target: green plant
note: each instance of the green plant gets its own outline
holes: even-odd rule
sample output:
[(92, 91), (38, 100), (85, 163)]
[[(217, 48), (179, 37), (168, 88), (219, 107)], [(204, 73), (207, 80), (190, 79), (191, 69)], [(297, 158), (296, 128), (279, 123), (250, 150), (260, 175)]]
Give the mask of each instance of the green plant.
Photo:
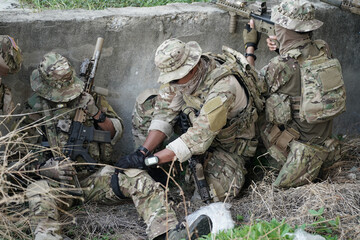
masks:
[(314, 229), (315, 233), (325, 236), (326, 236), (326, 239), (331, 240), (337, 239), (337, 237), (335, 236), (330, 236), (338, 229), (340, 221), (340, 220), (339, 216), (334, 219), (327, 220), (322, 216), (324, 212), (324, 207), (323, 207), (318, 210), (318, 211), (310, 209), (309, 212), (315, 219), (315, 222), (306, 225), (305, 227), (308, 228), (310, 227)]
[[(231, 229), (225, 232), (221, 232), (215, 235), (210, 234), (201, 238), (203, 240), (225, 240), (242, 239), (246, 240), (269, 239), (293, 239), (293, 237), (288, 235), (288, 233), (294, 233), (295, 229), (301, 228), (310, 232), (324, 236), (326, 240), (334, 240), (338, 239), (335, 233), (338, 228), (340, 221), (339, 216), (334, 219), (327, 220), (322, 216), (324, 212), (324, 208), (320, 208), (319, 210), (309, 210), (309, 212), (315, 219), (314, 223), (306, 224), (306, 223), (300, 226), (296, 226), (293, 228), (285, 222), (284, 218), (280, 223), (275, 219), (273, 219), (269, 222), (262, 220), (257, 220), (249, 225), (245, 224), (239, 226), (233, 229)], [(237, 216), (237, 221), (243, 221), (243, 216)]]

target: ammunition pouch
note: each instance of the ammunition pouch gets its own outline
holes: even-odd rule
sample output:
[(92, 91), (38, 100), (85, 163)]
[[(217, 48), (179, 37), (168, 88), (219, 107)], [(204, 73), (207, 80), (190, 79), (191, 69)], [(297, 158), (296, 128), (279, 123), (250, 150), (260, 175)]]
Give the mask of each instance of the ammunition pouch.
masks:
[(216, 140), (219, 146), (220, 146), (224, 149), (226, 149), (230, 152), (235, 152), (239, 155), (242, 155), (246, 157), (251, 157), (255, 155), (255, 153), (258, 141), (254, 139), (255, 135), (255, 126), (254, 124), (258, 117), (257, 112), (255, 108), (248, 107), (243, 112), (239, 113), (237, 117), (230, 120), (225, 128), (222, 129), (216, 137)]
[(284, 125), (289, 122), (292, 118), (291, 111), (291, 107), (289, 95), (274, 93), (266, 100), (265, 107), (266, 118), (268, 122), (279, 125)]
[(289, 148), (290, 144), (293, 140), (297, 140), (300, 136), (299, 132), (294, 129), (289, 127), (290, 128), (284, 129), (282, 132), (280, 129), (277, 125), (270, 125), (265, 129), (264, 134), (266, 138), (264, 141), (267, 141), (268, 150), (269, 154), (275, 159), (282, 165), (284, 164), (289, 153)]

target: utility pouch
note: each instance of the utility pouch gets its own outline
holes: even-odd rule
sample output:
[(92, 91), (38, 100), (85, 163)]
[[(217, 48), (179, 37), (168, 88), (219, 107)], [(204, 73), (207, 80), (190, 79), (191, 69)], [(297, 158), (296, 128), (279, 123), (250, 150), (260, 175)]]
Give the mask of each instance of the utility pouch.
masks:
[(268, 122), (279, 125), (284, 125), (292, 119), (291, 114), (291, 110), (290, 99), (288, 95), (282, 94), (274, 93), (266, 100), (265, 107), (266, 118)]

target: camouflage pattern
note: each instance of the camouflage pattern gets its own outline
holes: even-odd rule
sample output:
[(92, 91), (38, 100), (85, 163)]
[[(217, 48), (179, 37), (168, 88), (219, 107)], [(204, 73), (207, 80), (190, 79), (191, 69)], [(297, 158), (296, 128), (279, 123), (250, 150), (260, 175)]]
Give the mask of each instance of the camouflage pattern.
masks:
[(306, 121), (309, 123), (315, 123), (327, 121), (337, 116), (345, 111), (346, 107), (346, 93), (342, 73), (341, 66), (338, 60), (334, 58), (330, 59), (329, 58), (324, 50), (322, 50), (325, 45), (324, 41), (317, 41), (316, 44), (321, 50), (318, 56), (315, 56), (305, 60), (301, 65), (302, 97), (300, 104), (299, 116), (301, 121)]
[[(30, 207), (35, 210), (34, 214), (31, 219), (31, 223), (34, 227), (35, 239), (62, 239), (60, 233), (61, 225), (59, 221), (59, 214), (53, 210), (58, 208), (65, 210), (75, 203), (71, 197), (59, 200), (54, 193), (60, 193), (60, 187), (58, 183), (50, 180), (44, 181), (36, 182), (28, 187), (28, 199)], [(59, 109), (51, 110), (49, 119), (54, 118), (53, 125), (56, 131), (46, 131), (48, 140), (50, 142), (57, 142), (60, 149), (64, 147), (67, 142), (69, 136), (65, 129), (70, 126), (61, 126), (71, 124), (71, 119), (74, 117), (76, 105), (76, 99)], [(88, 144), (88, 152), (92, 158), (100, 163), (113, 164), (112, 154), (113, 146), (108, 143), (100, 143), (92, 142)], [(122, 126), (121, 120), (114, 111), (103, 96), (94, 94), (94, 99), (98, 108), (102, 110), (110, 120), (119, 122)], [(57, 104), (42, 98), (35, 93), (28, 101), (28, 106), (33, 111), (43, 111), (44, 106), (48, 105), (49, 109), (54, 109)], [(35, 161), (29, 168), (34, 168), (48, 159), (46, 154), (38, 155), (38, 161)], [(79, 167), (77, 170), (79, 179), (86, 177), (90, 174), (86, 168)], [(31, 138), (33, 142), (39, 144), (42, 138), (37, 131), (30, 132), (36, 135)], [(123, 127), (120, 129), (114, 124), (117, 133), (113, 140), (117, 140), (121, 137)], [(39, 191), (37, 187), (33, 191), (34, 185), (40, 184), (42, 189), (50, 189), (45, 191), (40, 191), (38, 195), (30, 193)], [(87, 126), (95, 125), (91, 117), (88, 116), (84, 124)], [(111, 201), (111, 197), (106, 196), (101, 200), (99, 195), (97, 200), (101, 202)], [(90, 184), (91, 180), (85, 180), (81, 183), (84, 188), (90, 186), (85, 184)], [(92, 195), (87, 191), (85, 191), (85, 198), (91, 199)], [(77, 162), (85, 162), (80, 156), (78, 159), (73, 159)], [(109, 191), (112, 195), (117, 200), (109, 186), (106, 186)], [(28, 119), (24, 122), (30, 123), (32, 119)], [(97, 182), (102, 183), (100, 176)], [(46, 129), (52, 126), (47, 124)], [(101, 186), (104, 191), (106, 191), (105, 187)], [(52, 194), (48, 193), (51, 189)], [(37, 117), (30, 116), (34, 119)], [(112, 168), (112, 173), (115, 171)], [(65, 207), (64, 203), (68, 204)]]
[(14, 104), (12, 100), (12, 96), (11, 89), (1, 83), (0, 86), (0, 109), (2, 109), (4, 115), (10, 114), (14, 109)]
[[(150, 240), (162, 234), (175, 227), (178, 223), (175, 212), (170, 207), (166, 207), (167, 205), (165, 201), (165, 193), (159, 182), (156, 182), (148, 175), (146, 171), (140, 171), (135, 175), (118, 173), (120, 189), (124, 196), (132, 199), (139, 214), (147, 225), (146, 232)], [(120, 200), (114, 194), (110, 186), (110, 179), (114, 171), (113, 167), (108, 166), (101, 169), (96, 173), (92, 175), (81, 183), (82, 186), (90, 187), (85, 192), (85, 201), (95, 201), (104, 203), (119, 202)]]
[[(203, 80), (197, 89), (191, 94), (187, 94), (183, 93), (182, 96), (184, 103), (181, 108), (193, 108), (200, 112), (197, 117), (192, 119), (193, 127), (189, 128), (187, 132), (180, 137), (190, 150), (192, 154), (202, 154), (213, 144), (221, 146), (227, 150), (233, 152), (238, 151), (233, 147), (239, 145), (237, 142), (243, 139), (249, 140), (253, 138), (256, 133), (247, 130), (251, 130), (256, 117), (256, 112), (251, 104), (240, 114), (230, 120), (227, 116), (236, 98), (235, 86), (231, 78), (221, 75), (216, 80), (211, 73), (207, 73), (207, 78)], [(181, 109), (177, 111), (170, 107), (177, 91), (177, 84), (171, 84), (161, 89), (155, 105), (154, 119), (170, 123), (174, 123), (174, 121)], [(215, 60), (209, 58), (210, 65), (208, 71), (217, 73)], [(223, 128), (227, 122), (231, 123), (227, 128)]]
[[(246, 107), (241, 111), (234, 113), (232, 109), (237, 98), (236, 91), (238, 83), (235, 77), (233, 76), (234, 72), (227, 67), (219, 68), (214, 58), (209, 55), (203, 55), (201, 61), (205, 61), (207, 65), (207, 69), (201, 79), (198, 87), (191, 93), (180, 91), (177, 84), (165, 84), (161, 86), (158, 97), (156, 98), (155, 107), (153, 114), (153, 120), (164, 122), (175, 127), (177, 117), (181, 110), (185, 112), (190, 109), (194, 109), (199, 112), (197, 117), (193, 112), (189, 115), (192, 125), (187, 132), (181, 135), (180, 139), (185, 143), (191, 154), (198, 155), (203, 153), (211, 147), (210, 155), (205, 161), (204, 168), (206, 177), (208, 184), (213, 186), (219, 199), (224, 199), (229, 190), (231, 183), (233, 183), (230, 196), (236, 195), (240, 190), (244, 182), (244, 177), (246, 173), (244, 166), (244, 158), (254, 156), (257, 144), (257, 141), (253, 139), (255, 135), (255, 128), (254, 123), (257, 118), (257, 112), (251, 97)], [(180, 107), (174, 107), (177, 96), (181, 96)]]
[(57, 188), (53, 188), (46, 180), (40, 180), (29, 185), (26, 191), (26, 196), (29, 201), (29, 205), (32, 233), (33, 231), (36, 240), (62, 240), (61, 231), (61, 227), (58, 221), (59, 217), (58, 207), (55, 200), (61, 195), (60, 191), (57, 191)]
[[(148, 226), (146, 230), (149, 239), (153, 239), (158, 236), (166, 232), (170, 229), (175, 228), (178, 223), (175, 212), (165, 203), (165, 193), (162, 187), (149, 176), (145, 171), (141, 171), (140, 173), (134, 176), (129, 176), (125, 174), (119, 173), (119, 183), (120, 189), (124, 196), (132, 199), (139, 214)], [(35, 232), (36, 239), (61, 239), (60, 232), (61, 224), (58, 222), (59, 216), (57, 208), (61, 203), (49, 193), (56, 194), (56, 187), (52, 187), (47, 181), (43, 180), (34, 183), (29, 186), (27, 190), (27, 196), (29, 200), (30, 209), (33, 214), (32, 221), (32, 225), (36, 228)], [(114, 193), (110, 185), (111, 177), (114, 173), (115, 169), (109, 165), (100, 169), (81, 182), (81, 186), (84, 190), (84, 198), (85, 202), (95, 202), (103, 204), (111, 204), (118, 203), (124, 200), (118, 198)], [(71, 207), (71, 198), (61, 199), (62, 203), (68, 203)]]
[(204, 164), (205, 168), (204, 169), (205, 178), (209, 186), (213, 186), (215, 190), (216, 194), (220, 201), (223, 201), (228, 194), (228, 199), (230, 199), (238, 195), (245, 181), (245, 176), (247, 172), (245, 168), (245, 162), (244, 157), (242, 157), (236, 153), (230, 153), (218, 147), (213, 150), (209, 155)]
[[(291, 49), (279, 56), (272, 59), (269, 64), (260, 71), (260, 78), (264, 78), (268, 85), (268, 97), (277, 94), (282, 94), (290, 97), (291, 115), (292, 119), (282, 124), (278, 123), (282, 130), (275, 131), (274, 125), (269, 123), (263, 125), (266, 126), (261, 129), (261, 136), (269, 154), (277, 160), (276, 167), (281, 167), (279, 175), (273, 185), (283, 187), (293, 187), (305, 184), (313, 180), (318, 176), (320, 168), (324, 162), (328, 161), (327, 157), (335, 155), (328, 152), (335, 150), (325, 144), (326, 140), (331, 139), (332, 127), (333, 122), (331, 118), (323, 122), (310, 123), (299, 118), (299, 112), (300, 106), (296, 99), (305, 98), (302, 81), (304, 72), (302, 64), (313, 58), (319, 54), (330, 59), (332, 55), (325, 42), (317, 40), (315, 41), (305, 40), (298, 43)], [(298, 138), (288, 134), (284, 135), (284, 131), (290, 133), (294, 130), (299, 134)], [(282, 117), (289, 111), (282, 110), (274, 114)], [(286, 138), (279, 140), (283, 134)], [(328, 83), (336, 88), (331, 81)], [(268, 113), (273, 109), (267, 109)], [(308, 72), (313, 70), (308, 69)]]
[(268, 99), (267, 97), (265, 108), (266, 118), (268, 122), (280, 125), (288, 123), (292, 118), (291, 113), (290, 100), (288, 95), (273, 93)]
[(158, 79), (158, 83), (165, 84), (171, 81), (180, 79), (188, 74), (193, 67), (199, 62), (202, 52), (202, 50), (198, 43), (193, 41), (185, 43), (177, 39), (173, 38), (165, 41), (160, 45), (156, 51), (155, 56), (155, 64), (160, 71), (160, 75)]
[(284, 165), (281, 169), (279, 174), (273, 185), (277, 187), (282, 187), (287, 188), (300, 186), (310, 182), (318, 176), (321, 166), (327, 157), (329, 153), (327, 148), (311, 144), (302, 143), (297, 141), (292, 141), (290, 144), (290, 152)]
[(279, 5), (272, 8), (271, 21), (287, 29), (299, 32), (307, 32), (315, 30), (322, 26), (323, 22), (319, 21), (320, 20), (315, 19), (315, 7), (309, 2), (305, 0), (283, 0)]
[(18, 72), (21, 68), (22, 62), (23, 62), (21, 50), (13, 38), (7, 35), (0, 35), (0, 57), (2, 57), (9, 69), (10, 74)]
[(83, 90), (84, 86), (84, 82), (77, 78), (75, 71), (68, 60), (64, 57), (59, 54), (54, 52), (49, 53), (45, 54), (37, 69), (32, 72), (30, 79), (31, 88), (36, 92), (42, 97), (53, 102), (67, 102), (72, 100), (76, 98), (80, 95)]
[[(27, 112), (43, 111), (46, 105), (51, 109), (49, 119), (54, 117), (54, 121), (50, 124), (46, 124), (46, 128), (54, 124), (55, 131), (46, 131), (51, 136), (47, 136), (49, 143), (56, 142), (59, 148), (62, 149), (68, 141), (69, 133), (68, 133), (71, 121), (74, 117), (77, 104), (76, 99), (61, 107), (63, 108), (55, 109), (58, 105), (42, 98), (37, 94), (35, 93), (27, 102), (28, 107)], [(102, 143), (92, 142), (88, 144), (88, 152), (92, 158), (100, 163), (109, 164), (114, 164), (113, 160), (111, 157), (113, 150), (113, 144), (119, 140), (123, 132), (123, 127), (122, 120), (108, 103), (104, 96), (93, 94), (94, 99), (97, 106), (113, 122), (117, 122), (119, 124), (114, 124), (116, 134), (112, 140), (112, 143)], [(40, 143), (41, 139), (40, 133), (29, 128), (29, 140), (33, 143)], [(25, 123), (29, 124), (35, 120), (41, 118), (42, 116), (38, 114), (32, 114), (25, 121)], [(84, 123), (85, 126), (93, 126), (95, 121), (90, 117), (88, 115)], [(39, 157), (39, 162), (41, 163), (47, 160), (46, 156)], [(80, 162), (86, 162), (80, 157), (75, 161)], [(46, 104), (43, 104), (45, 100)]]
[(135, 150), (144, 143), (148, 133), (148, 129), (150, 125), (153, 115), (156, 98), (158, 94), (158, 89), (148, 89), (144, 91), (137, 97), (132, 115), (132, 131), (133, 137), (135, 144)]

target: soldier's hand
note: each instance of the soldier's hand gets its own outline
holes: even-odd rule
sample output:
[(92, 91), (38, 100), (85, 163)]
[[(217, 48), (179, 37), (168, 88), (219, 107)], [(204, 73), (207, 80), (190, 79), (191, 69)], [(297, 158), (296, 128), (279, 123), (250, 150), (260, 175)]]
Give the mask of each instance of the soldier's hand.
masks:
[(252, 21), (251, 19), (249, 23), (245, 25), (245, 27), (243, 31), (243, 38), (245, 46), (245, 49), (250, 46), (254, 47), (254, 50), (256, 50), (260, 37), (260, 35), (256, 30), (255, 31), (253, 19)]
[(95, 101), (92, 95), (86, 92), (83, 92), (81, 95), (81, 96), (80, 100), (78, 104), (78, 108), (79, 108), (83, 109), (86, 113), (88, 115), (92, 117), (96, 115), (97, 114), (99, 110), (95, 103)]
[(145, 164), (145, 155), (139, 150), (135, 151), (135, 152), (128, 155), (123, 156), (119, 159), (115, 165), (117, 167), (124, 169), (135, 168), (143, 170), (147, 170), (148, 168)]
[(270, 36), (266, 39), (267, 45), (270, 51), (276, 51), (277, 47), (276, 45), (276, 41), (274, 40), (277, 40), (276, 36)]
[(51, 158), (45, 162), (45, 164), (40, 167), (39, 171), (40, 175), (59, 181), (71, 181), (76, 173), (76, 171), (72, 165), (71, 161), (65, 160), (64, 159), (59, 157), (60, 158)]

